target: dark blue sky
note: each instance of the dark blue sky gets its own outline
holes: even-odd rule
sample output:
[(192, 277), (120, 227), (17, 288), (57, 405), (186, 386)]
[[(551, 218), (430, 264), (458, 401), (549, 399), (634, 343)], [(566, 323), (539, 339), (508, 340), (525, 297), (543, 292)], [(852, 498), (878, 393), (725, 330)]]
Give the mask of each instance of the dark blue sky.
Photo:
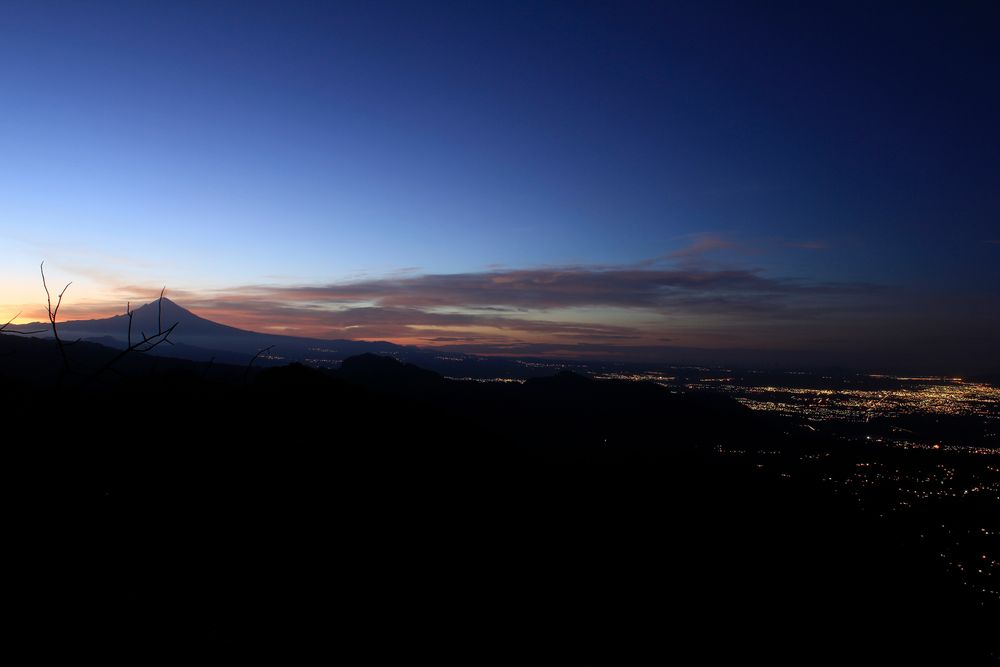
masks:
[[(989, 311), (1000, 298), (1000, 17), (990, 3), (686, 3), (356, 3), (352, 7), (326, 3), (103, 3), (7, 2), (0, 13), (0, 237), (9, 293), (0, 295), (0, 310), (30, 304), (34, 266), (42, 255), (69, 278), (83, 280), (81, 303), (117, 303), (120, 288), (167, 283), (212, 306), (255, 285), (268, 290), (370, 281), (388, 288), (431, 276), (524, 277), (518, 270), (604, 277), (609, 292), (623, 269), (696, 273), (740, 271), (768, 285), (728, 284), (724, 290), (684, 288), (643, 274), (679, 303), (636, 306), (626, 295), (527, 308), (515, 299), (492, 304), (550, 324), (583, 321), (642, 332), (632, 343), (805, 347), (893, 346), (893, 338), (926, 321), (929, 338), (911, 349), (966, 344), (945, 334), (948, 322), (987, 341), (997, 320)], [(465, 325), (469, 345), (579, 343), (494, 324)], [(397, 316), (381, 336), (416, 342), (434, 327)], [(328, 312), (360, 307), (387, 310), (385, 296), (304, 304)], [(477, 314), (470, 304), (428, 297), (417, 309)], [(298, 329), (344, 334), (333, 321), (296, 319)], [(890, 332), (877, 340), (858, 333), (872, 326)]]

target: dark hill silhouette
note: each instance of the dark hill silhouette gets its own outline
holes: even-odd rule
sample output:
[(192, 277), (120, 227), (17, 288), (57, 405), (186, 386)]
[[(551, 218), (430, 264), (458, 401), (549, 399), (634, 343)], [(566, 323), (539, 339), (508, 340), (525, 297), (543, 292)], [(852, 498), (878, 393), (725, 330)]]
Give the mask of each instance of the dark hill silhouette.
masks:
[(389, 356), (366, 353), (345, 359), (340, 369), (342, 375), (404, 377), (411, 377), (418, 376), (424, 378), (438, 380), (442, 379), (440, 375), (401, 361)]
[[(28, 518), (35, 535), (19, 543), (44, 576), (20, 576), (31, 588), (23, 614), (25, 634), (52, 632), (34, 620), (55, 606), (68, 619), (73, 647), (143, 652), (166, 643), (185, 651), (254, 652), (329, 648), (331, 626), (376, 648), (389, 631), (403, 652), (447, 649), (456, 635), (468, 639), (477, 662), (517, 662), (526, 655), (588, 663), (634, 662), (697, 655), (708, 661), (743, 662), (760, 656), (772, 664), (867, 662), (975, 664), (989, 645), (993, 620), (940, 577), (935, 550), (903, 537), (805, 475), (784, 479), (772, 470), (778, 460), (808, 471), (799, 458), (813, 446), (731, 400), (674, 392), (654, 384), (594, 380), (568, 373), (522, 383), (457, 382), (387, 356), (348, 357), (336, 372), (294, 365), (256, 370), (135, 354), (97, 386), (44, 383), (43, 365), (56, 377), (60, 358), (52, 341), (0, 335), (0, 396), (9, 419), (2, 436), (16, 483), (10, 515)], [(117, 353), (108, 348), (83, 342), (68, 348), (79, 366)], [(760, 459), (718, 459), (719, 446), (770, 452)]]
[(376, 383), (381, 386), (398, 390), (410, 390), (420, 388), (428, 390), (438, 389), (445, 380), (440, 374), (419, 367), (413, 364), (402, 362), (390, 356), (367, 353), (345, 359), (337, 373), (339, 377), (367, 384)]

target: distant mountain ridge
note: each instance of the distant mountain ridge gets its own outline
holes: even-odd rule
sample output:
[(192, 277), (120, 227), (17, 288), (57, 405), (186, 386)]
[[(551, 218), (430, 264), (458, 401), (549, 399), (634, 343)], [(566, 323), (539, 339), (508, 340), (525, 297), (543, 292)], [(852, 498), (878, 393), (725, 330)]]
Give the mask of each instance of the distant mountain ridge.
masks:
[[(160, 322), (164, 328), (177, 323), (170, 345), (159, 345), (153, 354), (173, 358), (244, 365), (260, 350), (271, 347), (271, 351), (254, 362), (262, 367), (296, 362), (319, 368), (338, 368), (344, 359), (368, 353), (386, 355), (451, 377), (494, 378), (498, 377), (523, 379), (550, 375), (561, 368), (597, 368), (601, 362), (527, 356), (520, 358), (482, 356), (449, 349), (404, 346), (385, 341), (309, 338), (244, 330), (206, 319), (165, 297), (137, 307), (133, 312), (132, 342), (140, 340), (143, 333), (150, 335), (156, 332)], [(642, 364), (631, 362), (608, 362), (622, 370), (645, 370), (669, 364), (762, 369), (774, 371), (809, 368), (809, 364), (797, 363), (793, 354), (780, 364), (765, 351), (741, 350), (706, 350), (695, 348), (672, 348), (669, 358)], [(70, 320), (58, 323), (60, 334), (67, 340), (79, 339), (111, 347), (124, 348), (128, 335), (128, 316), (124, 314), (92, 320)], [(51, 327), (46, 321), (19, 325), (10, 325), (8, 329), (21, 332), (38, 331), (36, 337), (51, 337)], [(1000, 373), (985, 373), (969, 374), (970, 378), (1000, 386)], [(823, 367), (824, 372), (836, 374), (841, 368)]]
[[(161, 327), (177, 326), (170, 338), (173, 345), (161, 345), (156, 350), (157, 355), (197, 360), (213, 359), (235, 363), (244, 363), (261, 349), (273, 346), (274, 354), (260, 361), (265, 365), (270, 361), (283, 363), (312, 360), (314, 364), (335, 366), (346, 357), (369, 352), (384, 354), (398, 354), (405, 348), (388, 342), (314, 339), (249, 331), (207, 320), (165, 297), (134, 309), (132, 319), (132, 342), (140, 341), (143, 334), (152, 335)], [(61, 338), (96, 342), (113, 347), (124, 347), (128, 339), (129, 319), (126, 313), (106, 318), (89, 320), (73, 320), (57, 323)], [(37, 336), (50, 338), (51, 330), (48, 323), (31, 323), (10, 328), (19, 331), (44, 330)]]
[[(184, 308), (168, 298), (163, 298), (143, 305), (133, 311), (133, 333), (138, 329), (151, 333), (157, 330), (160, 321), (165, 328), (176, 322), (182, 327), (187, 335), (237, 335), (249, 332), (203, 318)], [(83, 320), (65, 323), (66, 325), (81, 326), (98, 324), (102, 326), (106, 323), (111, 330), (127, 331), (128, 316), (124, 314), (100, 320)]]
[[(155, 355), (199, 361), (215, 360), (222, 363), (245, 364), (260, 350), (273, 346), (271, 352), (254, 363), (264, 366), (297, 362), (320, 368), (337, 368), (344, 359), (368, 353), (386, 355), (452, 377), (491, 378), (495, 377), (526, 378), (550, 375), (561, 368), (578, 368), (592, 363), (530, 356), (520, 359), (475, 355), (449, 349), (420, 348), (379, 341), (309, 338), (249, 331), (218, 323), (200, 316), (164, 296), (161, 305), (157, 299), (134, 309), (132, 322), (133, 342), (141, 338), (142, 333), (152, 335), (162, 320), (162, 327), (178, 325), (171, 337), (172, 345), (161, 345), (154, 350)], [(83, 340), (113, 347), (125, 347), (128, 331), (128, 316), (122, 314), (102, 319), (65, 321), (57, 324), (63, 338)], [(678, 362), (687, 363), (705, 357), (706, 351), (677, 348)], [(40, 337), (51, 337), (50, 325), (46, 322), (9, 327), (20, 331), (41, 330)]]
[[(385, 341), (310, 338), (250, 331), (219, 323), (200, 316), (168, 298), (164, 297), (133, 309), (132, 342), (137, 342), (142, 336), (155, 334), (161, 322), (164, 328), (178, 324), (170, 338), (171, 345), (159, 345), (152, 353), (158, 356), (197, 361), (226, 363), (244, 366), (260, 351), (266, 348), (272, 349), (253, 363), (258, 366), (276, 366), (296, 362), (315, 368), (338, 368), (344, 359), (365, 354), (386, 355), (448, 376), (465, 377), (519, 377), (552, 373), (552, 368), (529, 369), (514, 360), (482, 357), (454, 352), (443, 353), (435, 350), (399, 345)], [(81, 340), (120, 349), (126, 346), (129, 327), (128, 315), (124, 314), (91, 320), (70, 320), (57, 323), (60, 336), (67, 340)], [(40, 331), (35, 336), (41, 338), (51, 338), (51, 327), (46, 321), (19, 325), (11, 325), (10, 329), (23, 332)]]

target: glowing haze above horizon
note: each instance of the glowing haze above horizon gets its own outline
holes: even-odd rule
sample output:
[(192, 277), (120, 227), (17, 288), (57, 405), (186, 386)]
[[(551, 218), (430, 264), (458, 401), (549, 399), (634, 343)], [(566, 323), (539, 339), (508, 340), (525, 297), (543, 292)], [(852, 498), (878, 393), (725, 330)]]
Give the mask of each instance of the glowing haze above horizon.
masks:
[(940, 9), (813, 3), (619, 3), (209, 3), (7, 2), (0, 18), (0, 319), (44, 320), (38, 265), (44, 259), (51, 287), (73, 281), (60, 314), (65, 320), (107, 316), (152, 299), (164, 284), (171, 299), (204, 317), (243, 328), (328, 338), (380, 339), (466, 352), (669, 360), (677, 346), (808, 352), (815, 362), (918, 366), (930, 358), (965, 372), (1000, 369), (1000, 128), (1000, 20), (991, 6), (940, 4)]

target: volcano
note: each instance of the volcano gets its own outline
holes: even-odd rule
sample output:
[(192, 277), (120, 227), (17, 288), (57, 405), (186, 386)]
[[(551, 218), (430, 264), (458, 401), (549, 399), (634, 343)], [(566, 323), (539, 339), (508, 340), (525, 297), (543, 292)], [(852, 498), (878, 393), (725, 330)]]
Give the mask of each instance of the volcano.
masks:
[[(368, 353), (387, 355), (402, 359), (421, 358), (427, 355), (416, 348), (408, 348), (387, 342), (316, 339), (249, 331), (211, 321), (196, 314), (164, 296), (133, 310), (132, 343), (138, 342), (144, 335), (150, 335), (177, 324), (170, 338), (171, 345), (159, 345), (154, 352), (159, 355), (202, 361), (213, 359), (218, 362), (244, 364), (261, 350), (270, 347), (271, 351), (259, 364), (301, 362), (320, 367), (336, 367), (347, 357)], [(123, 314), (101, 319), (65, 321), (57, 324), (61, 339), (83, 340), (123, 349), (128, 342), (129, 318)], [(44, 331), (38, 337), (51, 337), (51, 329), (48, 323), (32, 323), (9, 327), (13, 330), (28, 331)]]

